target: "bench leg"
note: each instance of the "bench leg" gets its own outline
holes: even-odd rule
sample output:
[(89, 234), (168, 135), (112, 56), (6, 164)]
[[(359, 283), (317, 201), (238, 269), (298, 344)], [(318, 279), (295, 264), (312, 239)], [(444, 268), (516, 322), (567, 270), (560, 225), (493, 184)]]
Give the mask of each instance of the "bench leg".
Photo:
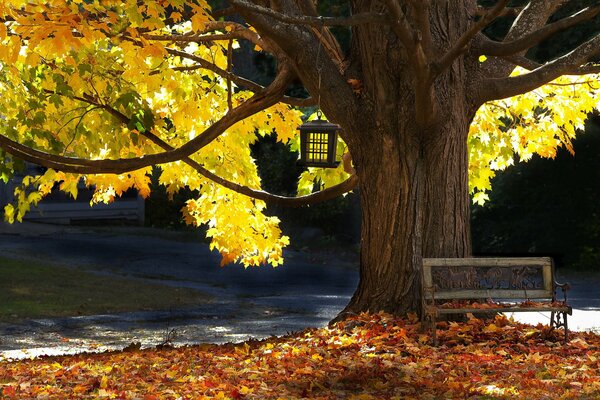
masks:
[(568, 341), (568, 328), (567, 313), (564, 313), (564, 321), (565, 339), (565, 345)]
[(554, 328), (558, 328), (563, 327), (564, 329), (564, 343), (566, 344), (568, 341), (568, 326), (567, 313), (563, 311), (557, 311), (555, 312), (551, 312), (551, 327)]
[(435, 315), (429, 314), (425, 314), (423, 321), (425, 328), (431, 332), (431, 337), (433, 346), (437, 346), (436, 322), (436, 320)]

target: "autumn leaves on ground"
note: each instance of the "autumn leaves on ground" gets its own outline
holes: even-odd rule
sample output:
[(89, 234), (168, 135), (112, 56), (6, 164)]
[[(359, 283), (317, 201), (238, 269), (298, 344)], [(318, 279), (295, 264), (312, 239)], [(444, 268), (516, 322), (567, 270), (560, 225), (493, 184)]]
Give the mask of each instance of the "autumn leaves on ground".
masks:
[(3, 399), (88, 399), (105, 398), (149, 400), (154, 399), (283, 399), (313, 398), (318, 399), (509, 399), (600, 399), (600, 336), (590, 333), (572, 333), (568, 345), (561, 342), (561, 332), (551, 331), (546, 325), (534, 327), (517, 323), (500, 316), (491, 322), (472, 318), (466, 323), (442, 323), (438, 325), (439, 347), (430, 346), (428, 336), (420, 332), (416, 319), (396, 319), (382, 313), (351, 318), (330, 328), (308, 330), (291, 336), (232, 345), (205, 345), (189, 347), (136, 350), (95, 355), (82, 355), (0, 363), (0, 391)]

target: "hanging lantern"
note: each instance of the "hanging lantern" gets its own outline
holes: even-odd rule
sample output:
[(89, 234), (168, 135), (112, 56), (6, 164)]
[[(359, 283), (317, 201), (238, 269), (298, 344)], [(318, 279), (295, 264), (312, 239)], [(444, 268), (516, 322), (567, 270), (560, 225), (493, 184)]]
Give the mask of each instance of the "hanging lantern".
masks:
[(336, 160), (337, 135), (341, 128), (340, 126), (321, 119), (321, 113), (318, 111), (316, 120), (306, 122), (299, 127), (300, 135), (300, 157), (299, 164), (311, 167), (334, 168), (338, 166), (340, 162)]

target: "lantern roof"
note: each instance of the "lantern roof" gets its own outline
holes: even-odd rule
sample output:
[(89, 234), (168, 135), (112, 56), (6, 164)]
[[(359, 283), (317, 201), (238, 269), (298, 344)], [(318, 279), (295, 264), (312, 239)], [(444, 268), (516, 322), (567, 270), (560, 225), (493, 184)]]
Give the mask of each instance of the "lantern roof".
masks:
[(300, 131), (315, 132), (332, 132), (340, 130), (342, 128), (338, 125), (330, 122), (320, 118), (314, 120), (305, 122), (298, 128)]

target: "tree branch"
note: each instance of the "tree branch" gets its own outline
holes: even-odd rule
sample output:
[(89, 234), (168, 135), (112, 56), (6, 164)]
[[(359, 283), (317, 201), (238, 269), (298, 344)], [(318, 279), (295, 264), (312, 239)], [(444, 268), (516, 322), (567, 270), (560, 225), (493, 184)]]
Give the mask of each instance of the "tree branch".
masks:
[[(276, 195), (260, 190), (253, 189), (222, 178), (206, 169), (201, 164), (186, 156), (180, 159), (208, 179), (235, 192), (273, 204), (291, 207), (297, 207), (314, 204), (335, 198), (354, 189), (358, 183), (358, 178), (354, 173), (346, 181), (331, 187), (308, 195), (297, 197), (289, 197)], [(0, 135), (0, 145), (9, 153), (19, 158), (50, 168), (66, 172), (82, 174), (109, 173), (120, 173), (128, 171), (104, 171), (91, 166), (80, 165), (79, 159), (52, 155), (29, 148)], [(140, 134), (155, 143), (167, 153), (176, 149), (150, 131), (145, 131)], [(100, 106), (123, 123), (128, 124), (130, 119), (114, 108), (105, 105)], [(88, 101), (90, 105), (97, 103)], [(73, 160), (73, 164), (68, 162)]]
[[(505, 7), (503, 11), (496, 17), (501, 17), (508, 16), (515, 17), (519, 15), (523, 9), (525, 7)], [(477, 16), (481, 17), (485, 15), (489, 12), (490, 8), (488, 7), (478, 7), (476, 11), (473, 15), (473, 16)]]
[[(230, 74), (232, 69), (233, 51), (233, 41), (229, 40), (228, 44), (227, 53), (227, 70), (228, 74)], [(232, 84), (231, 79), (227, 79), (227, 98), (228, 110), (232, 110), (233, 108), (232, 95)]]
[[(291, 207), (297, 207), (314, 204), (335, 198), (354, 189), (358, 183), (358, 177), (353, 173), (346, 181), (328, 188), (308, 195), (296, 197), (290, 197), (275, 195), (262, 190), (256, 190), (222, 178), (208, 170), (199, 163), (188, 157), (184, 157), (182, 160), (197, 171), (201, 175), (212, 181), (237, 193), (273, 204)], [(165, 150), (173, 150), (171, 146), (155, 135), (150, 133), (143, 135)]]
[[(293, 75), (288, 67), (282, 67), (280, 73), (266, 89), (256, 94), (236, 108), (230, 111), (220, 119), (205, 130), (199, 135), (182, 146), (173, 150), (131, 158), (118, 159), (93, 160), (55, 155), (25, 146), (5, 136), (0, 135), (0, 146), (10, 153), (20, 158), (46, 167), (68, 172), (93, 174), (104, 173), (113, 173), (118, 174), (153, 165), (176, 161), (189, 156), (209, 144), (219, 136), (227, 129), (236, 123), (276, 103), (282, 96)], [(106, 106), (96, 102), (101, 107), (112, 113)], [(78, 98), (90, 103), (93, 99)]]
[(468, 46), (473, 39), (482, 30), (502, 12), (510, 0), (499, 0), (493, 8), (489, 10), (486, 14), (475, 23), (466, 31), (461, 36), (455, 43), (452, 48), (435, 63), (435, 70), (436, 74), (439, 74), (448, 68), (453, 63), (455, 59), (468, 50)]
[(531, 0), (521, 11), (513, 23), (504, 40), (509, 41), (515, 40), (541, 28), (545, 25), (549, 17), (557, 11), (561, 6), (570, 0)]
[(261, 90), (262, 86), (252, 81), (225, 70), (206, 60), (198, 56), (173, 48), (165, 47), (165, 51), (172, 55), (193, 61), (204, 69), (211, 71), (224, 78), (233, 81), (237, 85), (248, 89), (252, 91), (257, 92)]
[[(323, 25), (319, 27), (311, 27), (312, 31), (330, 57), (338, 66), (340, 73), (344, 74), (344, 55), (341, 47), (338, 41), (327, 26)], [(314, 17), (318, 17), (318, 12), (316, 8), (316, 4), (311, 0), (302, 0), (297, 3), (302, 13), (307, 16)]]
[(416, 21), (419, 28), (420, 35), (423, 48), (425, 53), (429, 59), (433, 58), (434, 47), (429, 16), (429, 11), (431, 4), (431, 0), (418, 0), (413, 2), (413, 6), (416, 11)]
[[(341, 73), (339, 65), (327, 53), (323, 52), (316, 37), (310, 27), (298, 25), (291, 25), (259, 13), (252, 12), (240, 7), (239, 11), (246, 21), (256, 28), (262, 37), (267, 38), (279, 52), (274, 55), (281, 60), (292, 56), (295, 72), (313, 98), (320, 98), (319, 106), (332, 122), (343, 121), (347, 114), (358, 112), (360, 99), (354, 95), (346, 77)], [(344, 138), (348, 144), (353, 139), (349, 137)], [(327, 79), (319, 79), (320, 76)], [(319, 59), (318, 63), (314, 62)]]
[[(200, 57), (177, 49), (169, 48), (164, 49), (170, 54), (196, 62), (199, 66), (181, 67), (177, 67), (185, 70), (194, 69), (206, 69), (211, 71), (222, 77), (235, 83), (239, 87), (241, 87), (255, 93), (259, 93), (265, 90), (265, 87), (255, 82), (235, 74), (229, 71), (224, 70), (218, 67), (214, 64)], [(280, 101), (283, 103), (299, 107), (305, 107), (315, 105), (316, 101), (312, 98), (308, 98), (304, 99), (287, 96), (282, 96)]]
[(491, 56), (505, 56), (517, 54), (534, 46), (549, 38), (553, 35), (564, 30), (574, 26), (580, 23), (591, 19), (600, 14), (600, 6), (589, 7), (577, 13), (562, 19), (531, 32), (515, 40), (508, 42), (498, 42), (490, 40), (485, 40), (474, 50), (478, 54), (483, 54)]
[[(245, 195), (252, 198), (265, 201), (274, 204), (291, 207), (297, 207), (314, 204), (329, 200), (352, 190), (358, 185), (358, 179), (354, 173), (345, 181), (337, 185), (308, 195), (297, 197), (289, 197), (276, 195), (260, 190), (256, 190), (243, 185), (238, 184), (221, 177), (208, 170), (199, 163), (189, 157), (183, 157), (181, 160), (190, 166), (203, 176), (212, 181), (237, 193)], [(140, 134), (145, 137), (166, 151), (170, 151), (175, 150), (175, 148), (153, 133), (149, 131), (145, 131)], [(108, 106), (103, 106), (103, 108), (125, 124), (129, 124), (130, 119), (125, 115), (113, 108)]]
[[(203, 31), (199, 33), (163, 35), (147, 34), (142, 35), (146, 40), (161, 41), (165, 41), (177, 43), (184, 43), (195, 42), (197, 43), (216, 40), (243, 39), (261, 47), (269, 52), (269, 46), (257, 33), (238, 23), (229, 21), (210, 21), (205, 24)], [(226, 33), (212, 34), (207, 34), (216, 30), (226, 31)]]
[(588, 60), (593, 57), (600, 55), (600, 34), (579, 46), (571, 52), (550, 62), (545, 64), (534, 70), (526, 74), (513, 77), (494, 79), (495, 78), (485, 80), (482, 84), (481, 97), (482, 102), (510, 97), (533, 90), (565, 74), (578, 74), (584, 71), (589, 71), (597, 68), (596, 64), (587, 64)]
[[(543, 66), (543, 65), (533, 61), (521, 56), (508, 56), (502, 58), (516, 66), (519, 66), (528, 70), (532, 71)], [(600, 73), (600, 64), (591, 63), (584, 65), (571, 68), (566, 70), (565, 74), (572, 75), (583, 75)]]
[[(391, 26), (393, 31), (402, 43), (408, 52), (416, 56), (416, 44), (415, 38), (416, 34), (413, 30), (399, 4), (394, 0), (385, 0), (386, 7), (392, 15), (394, 20)], [(421, 66), (415, 65), (416, 70)]]
[[(510, 42), (518, 39), (545, 26), (548, 19), (557, 9), (569, 0), (530, 0), (521, 10), (503, 41)], [(491, 77), (498, 78), (507, 78), (514, 69), (514, 64), (501, 58), (497, 58), (481, 65), (480, 74), (480, 79), (474, 82), (473, 93), (482, 89), (483, 82)], [(479, 34), (477, 39), (483, 42), (488, 40), (483, 34)], [(526, 52), (522, 52), (516, 55), (523, 57)], [(478, 45), (474, 42), (474, 49)]]
[[(273, 204), (291, 207), (297, 207), (314, 204), (329, 200), (352, 190), (358, 185), (358, 178), (353, 172), (347, 180), (337, 185), (308, 195), (297, 197), (290, 197), (275, 195), (261, 190), (257, 190), (241, 185), (218, 176), (207, 169), (199, 163), (189, 157), (185, 157), (181, 160), (190, 166), (203, 176), (212, 181), (237, 193)], [(167, 152), (176, 149), (159, 137), (151, 132), (146, 131), (141, 133), (145, 137)], [(127, 125), (129, 122), (129, 118), (117, 110), (113, 109), (109, 107), (105, 107), (110, 113)]]
[(287, 15), (259, 5), (253, 4), (245, 0), (227, 0), (234, 8), (243, 9), (244, 11), (269, 17), (281, 22), (297, 25), (301, 25), (317, 27), (326, 26), (352, 26), (373, 23), (386, 23), (388, 20), (386, 14), (374, 13), (361, 13), (346, 17), (317, 17), (293, 15), (293, 16)]
[(351, 175), (348, 179), (341, 183), (308, 195), (296, 197), (288, 197), (276, 195), (260, 190), (255, 190), (224, 179), (210, 172), (198, 164), (194, 165), (187, 163), (196, 169), (200, 174), (213, 181), (233, 191), (247, 196), (256, 199), (265, 201), (271, 204), (293, 207), (299, 207), (318, 203), (329, 200), (351, 191), (357, 186), (359, 181), (357, 175)]
[(523, 56), (517, 55), (513, 55), (511, 56), (506, 56), (501, 58), (505, 60), (516, 66), (519, 66), (528, 70), (531, 71), (541, 67), (543, 64), (538, 63)]

